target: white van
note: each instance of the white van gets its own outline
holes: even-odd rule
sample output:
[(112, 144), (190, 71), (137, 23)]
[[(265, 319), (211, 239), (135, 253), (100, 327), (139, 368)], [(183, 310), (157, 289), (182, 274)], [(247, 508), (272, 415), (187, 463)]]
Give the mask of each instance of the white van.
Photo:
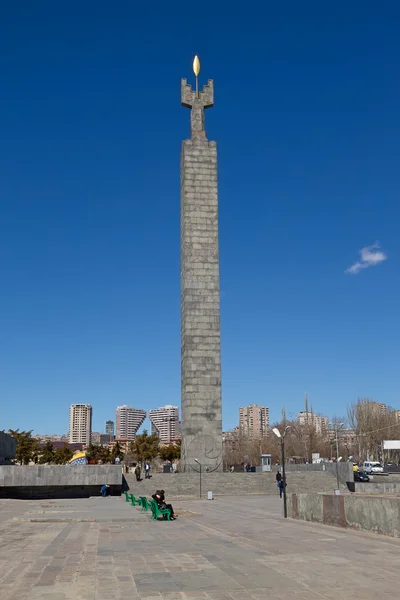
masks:
[(370, 474), (379, 473), (383, 473), (383, 469), (382, 465), (378, 462), (374, 461), (365, 461), (363, 464), (363, 469), (365, 473)]

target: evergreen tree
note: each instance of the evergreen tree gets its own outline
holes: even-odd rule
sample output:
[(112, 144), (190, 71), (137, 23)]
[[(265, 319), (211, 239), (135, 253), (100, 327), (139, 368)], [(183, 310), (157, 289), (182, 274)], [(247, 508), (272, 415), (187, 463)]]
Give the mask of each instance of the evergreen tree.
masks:
[(119, 442), (117, 440), (113, 447), (111, 451), (111, 460), (115, 461), (116, 458), (123, 460), (124, 456), (124, 452), (122, 450)]
[(49, 441), (47, 441), (44, 447), (41, 449), (39, 457), (39, 464), (50, 464), (54, 462), (55, 457), (55, 453), (53, 444)]
[(9, 430), (8, 433), (9, 435), (17, 440), (16, 456), (16, 460), (22, 465), (27, 465), (37, 457), (38, 442), (32, 438), (32, 431), (24, 431), (20, 432), (18, 428), (17, 430)]
[(69, 462), (73, 456), (73, 452), (69, 446), (65, 444), (63, 448), (57, 448), (55, 452), (54, 459), (55, 464), (60, 465), (61, 465), (65, 464)]
[(102, 447), (101, 459), (103, 463), (110, 463), (112, 459), (111, 454), (111, 452), (108, 446), (103, 446), (105, 447)]
[(86, 455), (88, 462), (97, 462), (99, 459), (99, 453), (98, 446), (94, 445), (91, 441), (86, 451)]
[(175, 460), (179, 460), (181, 455), (181, 451), (180, 444), (171, 444), (160, 447), (159, 451), (159, 455), (162, 460), (171, 462), (171, 463)]
[(134, 456), (135, 456), (138, 462), (142, 463), (146, 461), (152, 462), (159, 454), (159, 439), (156, 433), (149, 436), (145, 429), (142, 434), (136, 436), (136, 440), (131, 444)]

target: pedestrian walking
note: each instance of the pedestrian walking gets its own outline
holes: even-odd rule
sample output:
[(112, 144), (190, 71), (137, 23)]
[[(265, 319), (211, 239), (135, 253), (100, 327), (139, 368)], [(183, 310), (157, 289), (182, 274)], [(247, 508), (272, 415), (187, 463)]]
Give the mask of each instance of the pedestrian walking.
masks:
[(279, 491), (280, 493), (280, 497), (281, 499), (285, 488), (287, 484), (284, 482), (283, 478), (281, 478), (278, 483)]
[(150, 479), (150, 465), (147, 461), (145, 464), (145, 479)]
[(136, 481), (141, 481), (140, 474), (141, 476), (141, 469), (139, 464), (137, 464), (135, 470)]

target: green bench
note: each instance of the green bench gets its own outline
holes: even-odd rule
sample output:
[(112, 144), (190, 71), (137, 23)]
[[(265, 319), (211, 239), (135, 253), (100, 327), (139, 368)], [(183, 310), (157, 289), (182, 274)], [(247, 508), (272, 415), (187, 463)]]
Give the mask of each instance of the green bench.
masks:
[(142, 511), (148, 511), (150, 508), (152, 512), (152, 518), (157, 521), (160, 516), (169, 521), (171, 520), (171, 513), (170, 509), (160, 509), (154, 499), (149, 500), (145, 496), (141, 496), (137, 499), (134, 494), (130, 494), (125, 491), (126, 502), (131, 502), (131, 505), (134, 506), (139, 505), (142, 509)]
[(140, 506), (142, 506), (141, 500), (138, 498), (136, 498), (132, 493), (130, 496), (131, 505), (134, 506), (137, 504)]
[(131, 502), (131, 505), (134, 506), (138, 505), (142, 507), (142, 511), (147, 511), (150, 507), (149, 501), (148, 500), (145, 496), (141, 496), (138, 498), (135, 497), (134, 494), (130, 494), (126, 491), (125, 494), (126, 502)]
[(150, 507), (150, 503), (148, 499), (144, 496), (139, 496), (140, 499), (142, 510), (147, 512)]
[(153, 520), (158, 520), (159, 516), (162, 516), (164, 520), (166, 518), (169, 522), (171, 519), (171, 513), (170, 509), (164, 508), (166, 509), (160, 509), (155, 501), (153, 499), (149, 501), (149, 504), (152, 512), (152, 516)]

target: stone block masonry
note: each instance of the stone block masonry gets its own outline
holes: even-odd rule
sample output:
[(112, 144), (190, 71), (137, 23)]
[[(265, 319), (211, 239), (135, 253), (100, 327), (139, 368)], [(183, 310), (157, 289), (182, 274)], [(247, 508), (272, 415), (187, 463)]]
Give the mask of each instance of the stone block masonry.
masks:
[(182, 79), (182, 105), (191, 108), (191, 138), (183, 142), (181, 156), (181, 355), (182, 383), (181, 387), (182, 407), (182, 463), (186, 472), (200, 471), (200, 467), (205, 471), (222, 471), (222, 411), (221, 388), (220, 325), (220, 292), (218, 226), (217, 148), (215, 143), (207, 140), (204, 129), (204, 109), (213, 106), (214, 83), (210, 80), (201, 93), (196, 93)]
[[(256, 494), (280, 496), (275, 478), (275, 473), (217, 472), (202, 473), (202, 496), (206, 499), (208, 491), (212, 491), (215, 496), (245, 496)], [(152, 473), (152, 478), (138, 482), (133, 473), (126, 474), (126, 479), (130, 492), (136, 496), (145, 495), (150, 496), (158, 489), (164, 489), (168, 498), (178, 498), (199, 497), (200, 489), (200, 478), (199, 473), (191, 472), (174, 474), (160, 473)], [(314, 492), (330, 492), (336, 487), (335, 478), (327, 473), (322, 472), (291, 473), (287, 480), (287, 491), (289, 495), (293, 493), (304, 493), (310, 490)]]
[(318, 522), (322, 524), (368, 531), (396, 538), (400, 538), (400, 498), (393, 496), (373, 496), (350, 494), (337, 495), (312, 493), (293, 493), (289, 499), (288, 508), (288, 516), (297, 519)]
[(55, 498), (99, 495), (101, 485), (109, 484), (113, 495), (121, 494), (123, 480), (122, 473), (122, 467), (118, 465), (107, 465), (43, 465), (21, 466), (0, 466), (0, 498)]

